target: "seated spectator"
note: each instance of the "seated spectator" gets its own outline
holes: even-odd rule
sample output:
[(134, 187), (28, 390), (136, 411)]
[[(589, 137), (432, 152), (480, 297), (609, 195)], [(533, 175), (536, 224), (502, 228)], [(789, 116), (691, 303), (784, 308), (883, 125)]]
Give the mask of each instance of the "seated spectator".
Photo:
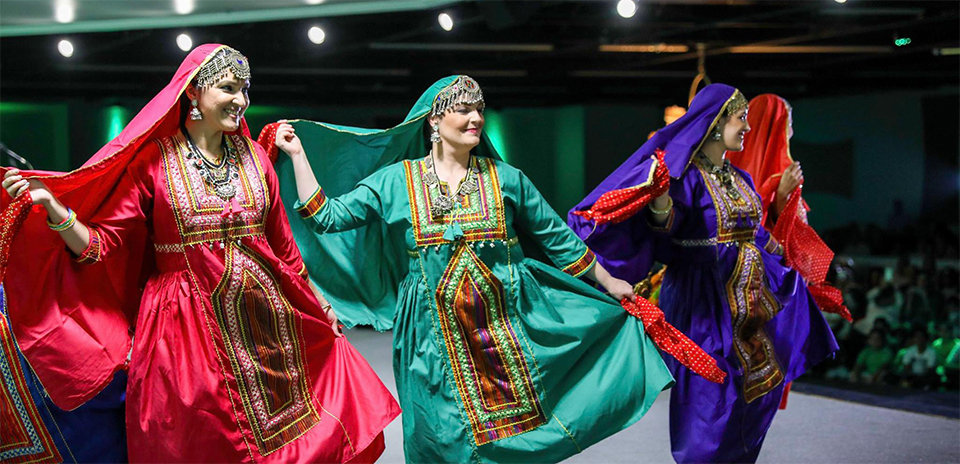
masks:
[(883, 318), (879, 318), (874, 321), (873, 330), (880, 330), (884, 334), (887, 347), (894, 347), (901, 346), (901, 338), (896, 335), (887, 319)]
[(944, 376), (946, 380), (945, 384), (948, 389), (957, 390), (960, 386), (960, 344), (956, 344), (951, 352), (946, 359), (944, 367)]
[(873, 327), (876, 320), (881, 319), (886, 319), (887, 323), (895, 329), (899, 326), (900, 315), (903, 304), (903, 295), (891, 282), (889, 278), (883, 279), (882, 283), (868, 291), (866, 296), (867, 302), (867, 309), (865, 317), (855, 323), (854, 328), (864, 335), (868, 334)]
[(892, 350), (886, 346), (885, 335), (881, 330), (875, 329), (868, 334), (867, 345), (858, 355), (853, 371), (850, 375), (850, 382), (860, 382), (868, 384), (874, 384), (881, 383), (886, 375), (894, 357)]
[(901, 325), (907, 329), (926, 328), (934, 317), (930, 300), (927, 290), (927, 280), (925, 275), (921, 272), (917, 272), (912, 275), (910, 284), (905, 286), (903, 291), (905, 303), (901, 316)]
[(905, 349), (901, 360), (902, 372), (901, 385), (907, 387), (928, 389), (936, 385), (938, 381), (935, 370), (937, 365), (936, 352), (929, 347), (929, 337), (925, 329), (914, 329), (912, 336), (912, 345)]
[[(936, 353), (937, 365), (937, 373), (943, 384), (950, 386), (952, 382), (949, 374), (956, 374), (956, 370), (959, 366), (953, 366), (949, 365), (948, 360), (949, 356), (953, 353), (960, 344), (960, 338), (957, 337), (957, 332), (954, 326), (942, 321), (938, 326), (938, 332), (939, 338), (933, 341), (931, 345), (932, 350)], [(948, 372), (951, 368), (955, 372)]]

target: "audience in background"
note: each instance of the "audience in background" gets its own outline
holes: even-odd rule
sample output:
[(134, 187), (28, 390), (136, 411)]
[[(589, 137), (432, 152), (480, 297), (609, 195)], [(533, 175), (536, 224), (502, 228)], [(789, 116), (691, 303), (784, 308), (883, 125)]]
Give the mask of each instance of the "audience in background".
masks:
[(821, 237), (838, 253), (830, 277), (835, 286), (840, 289), (855, 321), (851, 325), (831, 314), (826, 315), (842, 349), (836, 358), (811, 374), (834, 379), (846, 379), (857, 384), (886, 385), (925, 389), (960, 389), (960, 257), (956, 227), (938, 223), (911, 223), (903, 218), (902, 204), (888, 219), (888, 228), (853, 224), (824, 232)]

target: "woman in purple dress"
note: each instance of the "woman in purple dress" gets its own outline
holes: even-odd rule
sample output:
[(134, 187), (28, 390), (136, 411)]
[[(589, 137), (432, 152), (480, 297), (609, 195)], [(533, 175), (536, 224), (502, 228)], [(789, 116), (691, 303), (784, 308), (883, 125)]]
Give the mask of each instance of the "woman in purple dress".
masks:
[(670, 432), (673, 457), (678, 462), (755, 462), (782, 395), (784, 385), (837, 350), (837, 343), (799, 274), (783, 264), (781, 246), (762, 226), (762, 203), (748, 174), (725, 161), (726, 151), (742, 151), (743, 135), (750, 129), (746, 119), (747, 100), (736, 88), (716, 83), (701, 90), (684, 117), (662, 129), (572, 210), (568, 221), (613, 276), (637, 283), (646, 276), (655, 260), (667, 265), (659, 301), (668, 321), (709, 352), (729, 375), (723, 385), (709, 382), (667, 359), (677, 383), (671, 394)]

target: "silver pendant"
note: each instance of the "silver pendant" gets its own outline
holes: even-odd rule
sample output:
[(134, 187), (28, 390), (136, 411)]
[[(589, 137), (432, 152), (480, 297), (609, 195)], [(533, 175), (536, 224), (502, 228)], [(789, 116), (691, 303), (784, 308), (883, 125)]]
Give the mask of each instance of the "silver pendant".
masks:
[(445, 195), (441, 194), (434, 198), (431, 207), (431, 212), (433, 216), (441, 216), (446, 214), (453, 209), (453, 203), (451, 199)]
[(216, 193), (220, 198), (224, 200), (228, 200), (234, 197), (236, 193), (236, 190), (233, 184), (229, 183), (217, 185), (215, 189)]
[(462, 195), (469, 195), (474, 193), (478, 191), (478, 183), (475, 177), (468, 176), (468, 178), (464, 181), (459, 190)]

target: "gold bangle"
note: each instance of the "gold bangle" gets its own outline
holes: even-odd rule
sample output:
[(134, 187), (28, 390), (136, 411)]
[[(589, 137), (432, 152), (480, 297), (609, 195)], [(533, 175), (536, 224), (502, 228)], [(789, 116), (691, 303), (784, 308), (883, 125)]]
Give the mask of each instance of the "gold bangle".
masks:
[(652, 201), (648, 206), (649, 210), (657, 215), (664, 215), (669, 214), (673, 207), (673, 202), (672, 197), (668, 197), (668, 204), (666, 208), (662, 210), (659, 210), (654, 207)]

